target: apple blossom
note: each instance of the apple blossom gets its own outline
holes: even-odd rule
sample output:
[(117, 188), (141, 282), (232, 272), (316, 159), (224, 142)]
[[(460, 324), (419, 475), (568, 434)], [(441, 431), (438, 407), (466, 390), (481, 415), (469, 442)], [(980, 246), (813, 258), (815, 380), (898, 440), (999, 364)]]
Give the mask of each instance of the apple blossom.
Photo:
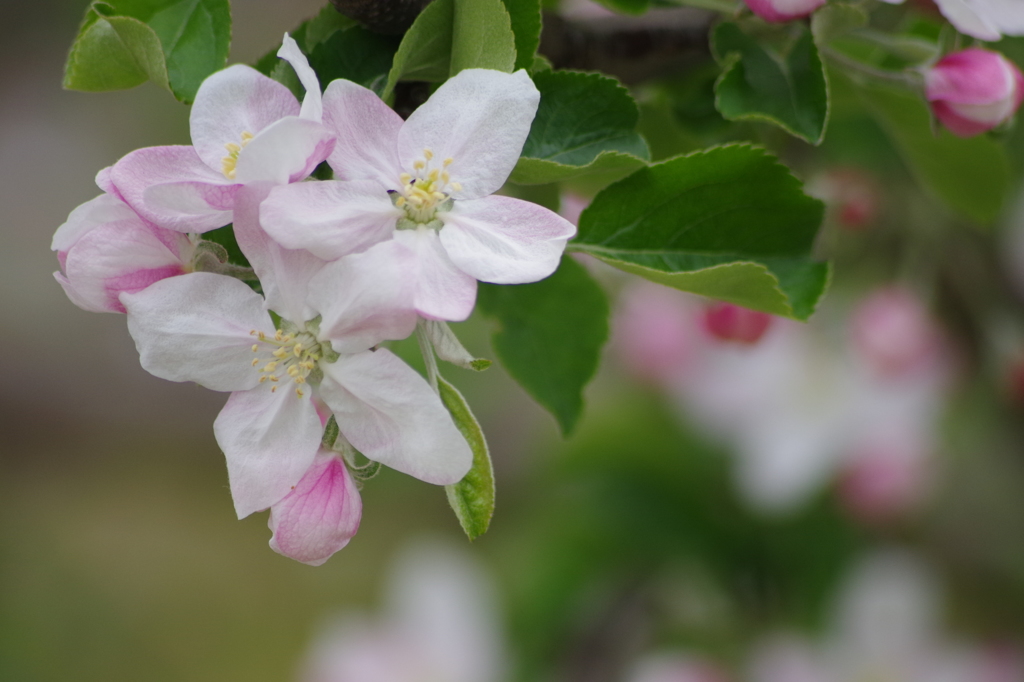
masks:
[(883, 376), (899, 376), (919, 371), (938, 362), (942, 352), (941, 333), (920, 300), (910, 290), (897, 286), (889, 286), (875, 291), (862, 301), (853, 313), (850, 326), (853, 346), (872, 370)]
[(54, 235), (51, 248), (57, 253), (61, 269), (54, 276), (74, 303), (85, 310), (97, 312), (126, 312), (119, 298), (120, 293), (138, 291), (163, 278), (179, 275), (191, 270), (196, 247), (187, 235), (158, 227), (142, 218), (129, 206), (114, 194), (103, 194), (76, 208)]
[(999, 53), (979, 48), (969, 48), (946, 56), (925, 73), (926, 95), (937, 118), (954, 134), (961, 137), (970, 137), (992, 129), (1011, 118), (1024, 100), (1024, 76), (1016, 65)]
[(808, 16), (828, 1), (826, 0), (744, 0), (751, 11), (766, 21), (776, 23), (786, 22)]
[(209, 76), (200, 87), (189, 118), (193, 146), (150, 147), (134, 151), (116, 163), (109, 177), (125, 201), (152, 223), (178, 231), (199, 233), (231, 223), (236, 192), (245, 184), (267, 181), (280, 184), (298, 181), (308, 176), (330, 153), (334, 139), (322, 125), (322, 103), (318, 79), (293, 39), (286, 34), (278, 56), (291, 63), (307, 92), (301, 106), (287, 87), (244, 65), (235, 65)]
[(260, 209), (263, 228), (276, 240), (289, 249), (306, 249), (324, 259), (333, 260), (390, 239), (392, 255), (405, 261), (404, 276), (413, 282), (411, 307), (425, 319), (465, 320), (474, 306), (477, 280), (502, 284), (534, 282), (555, 271), (567, 241), (576, 231), (573, 225), (553, 212), (530, 202), (492, 194), (503, 185), (517, 161), (539, 103), (539, 93), (524, 70), (511, 74), (483, 69), (466, 69), (446, 82), (405, 122), (372, 91), (344, 79), (332, 81), (324, 95), (324, 123), (338, 138), (328, 161), (339, 180), (275, 187)]
[(1018, 0), (936, 0), (937, 5), (944, 16), (962, 33), (987, 41), (998, 41), (1003, 35), (1012, 36), (1024, 35), (1024, 14)]
[[(313, 399), (314, 394), (334, 413), (343, 438), (368, 458), (434, 484), (457, 482), (469, 469), (473, 455), (439, 398), (421, 376), (386, 349), (371, 350), (380, 340), (408, 337), (415, 325), (415, 315), (395, 313), (387, 304), (405, 284), (397, 268), (387, 268), (369, 252), (327, 264), (305, 252), (290, 252), (261, 237), (255, 213), (270, 183), (240, 189), (235, 228), (269, 296), (265, 299), (237, 279), (211, 273), (194, 273), (164, 280), (140, 292), (121, 296), (143, 367), (155, 375), (172, 381), (194, 381), (208, 388), (232, 393), (213, 428), (227, 460), (230, 484), (239, 518), (278, 503), (298, 485), (317, 458), (323, 430)], [(276, 324), (267, 308), (281, 316)]]

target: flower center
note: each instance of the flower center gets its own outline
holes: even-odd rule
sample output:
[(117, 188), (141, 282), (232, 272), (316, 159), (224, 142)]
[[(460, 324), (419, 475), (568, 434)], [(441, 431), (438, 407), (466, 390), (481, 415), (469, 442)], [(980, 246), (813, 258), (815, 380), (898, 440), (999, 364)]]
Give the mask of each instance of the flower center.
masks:
[(260, 383), (271, 383), (271, 392), (275, 392), (282, 382), (294, 382), (296, 395), (301, 399), (305, 394), (305, 389), (311, 374), (319, 368), (317, 364), (325, 351), (314, 334), (310, 331), (292, 332), (286, 333), (279, 329), (272, 337), (255, 330), (249, 333), (259, 341), (251, 346), (255, 355), (251, 364), (260, 374)]
[(229, 154), (222, 159), (222, 171), (225, 177), (231, 180), (235, 179), (238, 157), (242, 149), (254, 138), (253, 134), (245, 130), (241, 134), (241, 144), (230, 142), (224, 145)]
[(453, 162), (452, 158), (446, 158), (440, 167), (432, 167), (434, 155), (431, 149), (425, 147), (422, 158), (413, 163), (413, 173), (402, 173), (399, 177), (401, 187), (394, 200), (395, 206), (404, 209), (407, 219), (417, 224), (428, 224), (433, 220), (438, 209), (450, 200), (450, 193), (461, 191), (462, 187), (458, 182), (452, 182), (447, 169)]

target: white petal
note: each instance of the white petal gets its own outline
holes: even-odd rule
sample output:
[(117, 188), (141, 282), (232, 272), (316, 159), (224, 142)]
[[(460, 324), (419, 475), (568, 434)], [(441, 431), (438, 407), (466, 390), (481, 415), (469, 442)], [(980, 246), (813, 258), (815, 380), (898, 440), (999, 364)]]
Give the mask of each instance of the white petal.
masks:
[(325, 181), (292, 184), (275, 188), (260, 207), (261, 225), (277, 242), (289, 249), (305, 249), (326, 260), (332, 260), (351, 253), (359, 252), (391, 236), (398, 218), (404, 213), (392, 205), (385, 189), (373, 181)]
[(224, 157), (228, 155), (226, 144), (242, 145), (242, 133), (258, 135), (262, 130), (281, 118), (299, 115), (300, 107), (294, 96), (287, 87), (245, 65), (235, 65), (211, 75), (200, 86), (190, 114), (191, 138), (197, 154), (212, 169), (219, 171)]
[(357, 531), (360, 523), (362, 507), (358, 487), (338, 454), (321, 449), (312, 465), (292, 491), (272, 506), (268, 523), (273, 533), (270, 543), (271, 548), (281, 554), (310, 565), (321, 565), (334, 553), (345, 547)]
[(995, 41), (1001, 38), (1000, 32), (994, 24), (975, 9), (972, 4), (963, 0), (935, 0), (942, 13), (958, 31), (982, 40)]
[(317, 122), (321, 121), (323, 111), (320, 84), (316, 74), (310, 66), (306, 57), (302, 52), (294, 39), (285, 33), (281, 47), (277, 53), (278, 57), (287, 61), (295, 71), (306, 92), (301, 108), (301, 118)]
[(263, 306), (263, 298), (237, 279), (210, 273), (193, 273), (162, 280), (137, 293), (121, 295), (121, 301), (128, 311), (128, 327), (138, 349), (142, 366), (156, 376), (173, 381), (193, 381), (213, 390), (236, 391), (252, 388), (258, 381), (258, 373), (251, 365), (252, 330), (273, 334), (275, 329)]
[(283, 184), (303, 179), (313, 172), (318, 164), (326, 159), (333, 147), (333, 136), (318, 122), (296, 117), (287, 117), (272, 124), (252, 140), (238, 155), (235, 180), (240, 183), (267, 181)]
[(413, 305), (417, 312), (424, 318), (451, 321), (463, 321), (470, 315), (474, 306), (477, 286), (475, 279), (456, 266), (451, 260), (443, 247), (436, 231), (427, 227), (414, 230), (397, 230), (393, 239), (415, 254), (415, 258), (405, 275), (414, 281)]
[(472, 462), (472, 453), (447, 410), (422, 377), (389, 351), (383, 349), (341, 357), (336, 363), (322, 364), (325, 376), (320, 393), (334, 412), (341, 432), (353, 446), (370, 459), (427, 482), (441, 485), (456, 483), (468, 472)]
[(140, 220), (134, 210), (114, 195), (108, 194), (103, 194), (79, 206), (70, 213), (66, 222), (59, 227), (55, 233), (51, 245), (51, 249), (60, 252), (66, 252), (87, 232), (102, 224), (122, 220)]
[(473, 201), (456, 201), (452, 211), (440, 216), (446, 225), (440, 232), (440, 240), (452, 261), (463, 271), (482, 281), (503, 284), (514, 284), (538, 281), (552, 274), (557, 268), (566, 243), (577, 231), (574, 225), (552, 211), (533, 203), (507, 197), (493, 196)]
[(460, 183), (463, 190), (455, 193), (456, 197), (471, 199), (489, 195), (499, 189), (516, 165), (538, 107), (540, 94), (524, 70), (511, 74), (485, 69), (466, 69), (444, 83), (426, 103), (413, 112), (398, 134), (398, 149), (399, 161), (404, 169), (411, 170), (413, 162), (422, 157), (424, 148), (430, 148), (437, 160), (452, 158), (453, 162), (448, 168), (453, 181)]
[(329, 339), (335, 353), (355, 353), (366, 350), (384, 340), (397, 340), (406, 338), (413, 332), (418, 316), (414, 306), (414, 280), (408, 274), (415, 265), (415, 253), (393, 240), (388, 240), (372, 247), (363, 253), (349, 255), (330, 264), (310, 281), (310, 303), (321, 315), (321, 337)]
[(226, 458), (232, 495), (237, 515), (241, 519), (255, 511), (268, 508), (282, 499), (297, 485), (314, 460), (322, 438), (322, 426), (309, 395), (299, 398), (290, 385), (283, 385), (273, 394), (269, 385), (264, 384), (250, 390), (232, 394), (214, 423), (215, 436)]
[(337, 135), (336, 147), (328, 160), (338, 179), (345, 180), (369, 179), (379, 181), (386, 189), (399, 189), (399, 176), (403, 171), (398, 159), (397, 142), (403, 120), (372, 91), (348, 80), (338, 79), (331, 82), (324, 94), (324, 125)]
[(310, 278), (324, 266), (325, 262), (307, 251), (285, 249), (268, 236), (259, 224), (259, 204), (267, 197), (273, 185), (269, 183), (257, 183), (240, 188), (236, 196), (234, 231), (237, 242), (259, 278), (265, 299), (266, 308), (295, 323), (301, 323), (315, 317), (317, 313), (306, 303)]

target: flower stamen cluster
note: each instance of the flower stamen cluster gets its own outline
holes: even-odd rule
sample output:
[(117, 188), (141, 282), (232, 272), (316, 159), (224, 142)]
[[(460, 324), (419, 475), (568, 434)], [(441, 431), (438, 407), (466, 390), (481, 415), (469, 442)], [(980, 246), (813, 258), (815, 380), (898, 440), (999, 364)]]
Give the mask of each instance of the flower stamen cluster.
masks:
[(462, 191), (461, 183), (451, 181), (450, 174), (446, 169), (455, 161), (450, 157), (444, 159), (441, 168), (430, 168), (434, 155), (430, 148), (423, 148), (424, 157), (414, 162), (413, 167), (415, 174), (402, 173), (399, 177), (401, 187), (394, 202), (396, 207), (404, 209), (408, 220), (419, 225), (429, 224), (435, 217), (436, 212), (449, 200), (452, 192)]
[(243, 131), (241, 134), (241, 144), (230, 142), (223, 145), (229, 154), (222, 159), (222, 173), (228, 179), (233, 181), (236, 177), (236, 171), (239, 154), (244, 147), (255, 137), (251, 132)]
[[(272, 382), (271, 392), (276, 392), (280, 379), (291, 380), (296, 384), (295, 392), (298, 398), (304, 397), (303, 387), (309, 383), (310, 376), (318, 367), (318, 363), (324, 355), (321, 343), (311, 331), (288, 333), (278, 329), (272, 338), (263, 332), (255, 330), (250, 331), (250, 335), (256, 337), (259, 342), (252, 345), (251, 350), (258, 355), (250, 363), (260, 371), (260, 383)], [(267, 353), (267, 346), (276, 348), (261, 357), (259, 352)]]

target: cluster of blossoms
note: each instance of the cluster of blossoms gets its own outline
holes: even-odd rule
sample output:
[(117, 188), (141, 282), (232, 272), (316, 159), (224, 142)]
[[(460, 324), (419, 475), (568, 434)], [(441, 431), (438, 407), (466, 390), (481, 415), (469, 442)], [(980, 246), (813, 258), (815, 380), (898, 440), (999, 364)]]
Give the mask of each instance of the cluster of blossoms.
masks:
[[(472, 452), (437, 393), (434, 355), (464, 365), (472, 359), (444, 323), (465, 320), (474, 308), (477, 280), (505, 285), (536, 281), (553, 273), (575, 228), (570, 222), (534, 204), (492, 194), (502, 186), (517, 161), (539, 103), (539, 93), (526, 74), (473, 69), (454, 76), (405, 122), (371, 91), (347, 80), (334, 80), (324, 92), (295, 41), (286, 35), (278, 56), (290, 62), (306, 91), (301, 105), (286, 87), (247, 66), (235, 65), (210, 76), (200, 88), (189, 118), (193, 145), (145, 148), (127, 155), (96, 178), (103, 194), (74, 210), (52, 240), (62, 269), (54, 274), (73, 302), (89, 311), (125, 313), (144, 368), (158, 377), (231, 393), (213, 428), (226, 457), (232, 495), (239, 518), (269, 508), (274, 550), (315, 566), (343, 547), (356, 532), (362, 514), (357, 481), (380, 463), (433, 484), (455, 484), (471, 469)], [(428, 354), (429, 382), (379, 343), (407, 337), (418, 329)], [(229, 224), (250, 268), (228, 262), (225, 249), (201, 235)], [(326, 160), (337, 180), (316, 182), (309, 176)]]
[(634, 374), (667, 390), (697, 427), (732, 447), (738, 458), (736, 470), (738, 488), (751, 504), (765, 511), (785, 511), (804, 503), (826, 484), (837, 482), (840, 500), (853, 516), (869, 522), (884, 521), (911, 511), (927, 493), (935, 464), (936, 435), (954, 368), (946, 342), (917, 297), (903, 287), (885, 287), (862, 300), (846, 323), (849, 339), (835, 344), (827, 326), (800, 324), (726, 304), (705, 307), (677, 292), (644, 284), (626, 289), (617, 318), (616, 345), (625, 364)]

